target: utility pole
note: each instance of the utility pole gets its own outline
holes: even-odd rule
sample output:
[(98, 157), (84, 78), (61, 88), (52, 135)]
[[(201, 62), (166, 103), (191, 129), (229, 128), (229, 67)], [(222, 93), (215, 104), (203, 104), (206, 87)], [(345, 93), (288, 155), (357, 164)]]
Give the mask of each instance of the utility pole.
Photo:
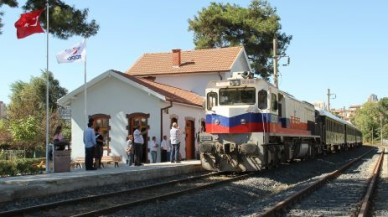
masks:
[[(330, 89), (328, 89), (327, 98), (328, 101), (327, 110), (330, 111), (330, 99), (336, 99), (336, 94), (330, 93)], [(331, 98), (331, 96), (334, 96), (334, 98)]]
[(273, 74), (274, 78), (274, 85), (277, 89), (278, 87), (278, 76), (279, 78), (278, 71), (278, 61), (283, 57), (287, 57), (287, 63), (282, 65), (283, 66), (288, 66), (290, 63), (290, 58), (289, 56), (281, 55), (277, 55), (277, 40), (274, 36), (273, 41), (273, 66), (274, 70)]
[(278, 87), (278, 74), (277, 70), (278, 66), (278, 57), (276, 51), (277, 53), (277, 40), (275, 37), (273, 40), (273, 60), (274, 76), (274, 84), (277, 89)]

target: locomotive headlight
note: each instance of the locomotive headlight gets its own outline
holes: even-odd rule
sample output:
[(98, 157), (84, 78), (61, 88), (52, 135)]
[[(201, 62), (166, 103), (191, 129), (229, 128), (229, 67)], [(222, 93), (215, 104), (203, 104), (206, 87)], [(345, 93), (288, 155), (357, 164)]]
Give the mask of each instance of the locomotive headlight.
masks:
[(220, 123), (219, 119), (215, 119), (214, 122), (216, 125), (219, 125)]
[(246, 120), (245, 119), (241, 119), (240, 122), (243, 126), (244, 125), (246, 124)]
[(240, 80), (230, 80), (230, 85), (233, 86), (239, 86), (240, 84)]

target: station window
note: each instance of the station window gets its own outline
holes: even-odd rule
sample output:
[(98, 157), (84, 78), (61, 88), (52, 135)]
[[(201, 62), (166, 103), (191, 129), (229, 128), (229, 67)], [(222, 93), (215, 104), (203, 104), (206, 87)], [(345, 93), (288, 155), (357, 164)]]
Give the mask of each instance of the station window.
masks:
[(209, 92), (207, 95), (207, 110), (211, 110), (213, 107), (218, 105), (218, 96), (216, 92)]
[(260, 90), (258, 93), (258, 108), (261, 109), (266, 109), (267, 107), (267, 91), (265, 90)]

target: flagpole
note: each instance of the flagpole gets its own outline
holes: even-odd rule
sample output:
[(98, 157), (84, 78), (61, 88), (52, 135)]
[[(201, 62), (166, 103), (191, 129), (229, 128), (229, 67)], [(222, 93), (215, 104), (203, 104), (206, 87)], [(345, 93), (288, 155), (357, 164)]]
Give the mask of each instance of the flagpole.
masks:
[[(84, 129), (86, 129), (87, 125), (87, 119), (88, 121), (87, 112), (87, 89), (86, 85), (87, 77), (86, 67), (87, 63), (87, 55), (85, 55), (84, 66), (84, 124), (86, 125)], [(84, 49), (86, 49), (86, 39), (83, 40), (85, 40), (84, 43)]]
[(46, 10), (47, 30), (47, 42), (46, 46), (47, 48), (46, 53), (47, 51), (46, 74), (47, 79), (46, 90), (46, 173), (48, 173), (50, 172), (49, 167), (49, 88), (50, 84), (49, 79), (49, 0), (46, 0)]

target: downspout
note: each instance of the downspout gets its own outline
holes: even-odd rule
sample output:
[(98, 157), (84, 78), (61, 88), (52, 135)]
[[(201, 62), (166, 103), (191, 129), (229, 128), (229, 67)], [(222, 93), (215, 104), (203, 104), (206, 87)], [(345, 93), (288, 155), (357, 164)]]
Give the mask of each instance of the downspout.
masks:
[(160, 138), (162, 141), (163, 137), (163, 111), (168, 109), (172, 107), (173, 106), (172, 101), (172, 100), (168, 100), (170, 101), (170, 105), (166, 107), (162, 108), (161, 107), (160, 114), (160, 119), (161, 117), (160, 124)]
[(219, 75), (220, 80), (222, 80), (222, 74), (221, 76), (220, 72), (218, 72), (218, 77)]

